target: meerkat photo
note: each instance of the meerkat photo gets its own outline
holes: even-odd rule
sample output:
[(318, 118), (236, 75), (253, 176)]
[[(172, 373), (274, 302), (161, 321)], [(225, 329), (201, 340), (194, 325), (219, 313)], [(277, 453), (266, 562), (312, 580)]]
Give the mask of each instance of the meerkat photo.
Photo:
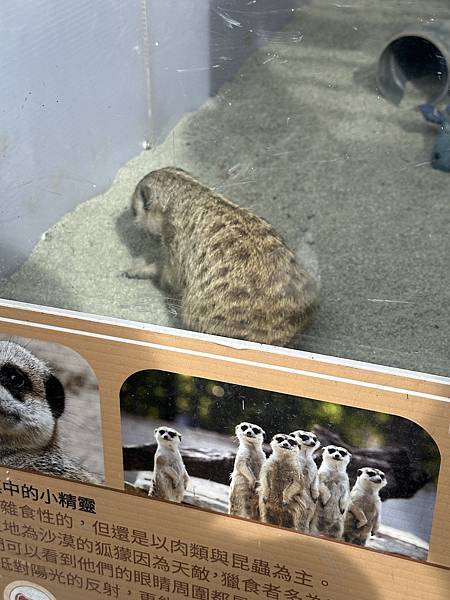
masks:
[(299, 527), (305, 532), (309, 532), (312, 519), (315, 513), (317, 503), (319, 496), (319, 482), (318, 469), (314, 459), (314, 454), (320, 446), (320, 442), (315, 434), (311, 432), (301, 430), (297, 430), (289, 434), (297, 439), (300, 445), (300, 459), (304, 477), (305, 485), (305, 500), (307, 504), (307, 511), (305, 517), (305, 522)]
[(62, 449), (63, 440), (59, 440), (58, 422), (65, 410), (65, 390), (59, 379), (53, 374), (48, 366), (31, 352), (20, 345), (10, 341), (0, 341), (0, 464), (6, 467), (29, 470), (73, 480), (91, 483), (100, 483), (96, 476), (90, 473), (65, 454)]
[(259, 515), (258, 494), (256, 489), (260, 474), (261, 469), (266, 459), (262, 446), (264, 437), (264, 431), (257, 425), (246, 422), (242, 422), (236, 426), (235, 432), (239, 445), (235, 460), (231, 479), (229, 497), (229, 514), (252, 519), (258, 519)]
[(263, 522), (290, 528), (298, 529), (305, 516), (307, 508), (303, 498), (304, 486), (304, 481), (299, 458), (300, 449), (297, 440), (293, 437), (286, 434), (276, 434), (271, 441), (272, 453), (261, 468), (259, 490), (259, 505), (260, 517)]
[(349, 500), (350, 492), (347, 468), (352, 455), (344, 448), (338, 446), (330, 445), (323, 448), (322, 462), (318, 471), (319, 481), (319, 497), (311, 526), (312, 533), (338, 539), (342, 538), (344, 526), (344, 516)]
[(387, 485), (387, 480), (383, 471), (375, 468), (364, 467), (357, 470), (357, 479), (351, 491), (349, 504), (345, 513), (344, 528), (344, 540), (357, 545), (366, 545), (371, 536), (378, 532), (381, 520), (381, 500), (379, 494), (380, 490)]
[(132, 209), (137, 224), (153, 235), (160, 236), (163, 258), (157, 263), (139, 265), (124, 273), (130, 278), (153, 278), (162, 289), (179, 298), (181, 307), (180, 317), (184, 327), (194, 331), (283, 346), (292, 342), (307, 324), (318, 298), (318, 286), (315, 280), (302, 266), (280, 236), (268, 222), (234, 203), (201, 183), (181, 169), (169, 167), (150, 172), (139, 182), (132, 198)]
[(178, 431), (169, 427), (157, 427), (154, 431), (155, 438), (157, 442), (157, 449), (155, 454), (153, 476), (152, 482), (149, 493), (149, 496), (181, 503), (183, 499), (189, 480), (189, 477), (183, 462), (179, 447), (182, 437)]

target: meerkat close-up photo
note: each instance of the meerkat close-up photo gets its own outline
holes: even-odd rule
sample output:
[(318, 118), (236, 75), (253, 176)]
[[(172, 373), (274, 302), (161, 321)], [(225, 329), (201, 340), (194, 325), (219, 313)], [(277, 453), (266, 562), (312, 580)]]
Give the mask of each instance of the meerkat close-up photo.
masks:
[(137, 224), (149, 233), (160, 237), (163, 257), (161, 261), (134, 267), (125, 273), (129, 278), (152, 278), (165, 291), (179, 298), (182, 325), (190, 330), (283, 346), (289, 344), (307, 325), (318, 296), (318, 286), (315, 279), (307, 272), (271, 225), (245, 208), (240, 207), (198, 181), (181, 169), (164, 168), (149, 173), (138, 183), (132, 199), (132, 209)]
[(375, 468), (364, 467), (357, 470), (357, 479), (351, 491), (349, 504), (345, 513), (344, 530), (344, 540), (358, 545), (366, 545), (371, 536), (378, 532), (381, 520), (381, 500), (379, 494), (380, 490), (387, 485), (387, 480), (383, 471)]
[(347, 468), (352, 455), (343, 447), (330, 445), (323, 448), (322, 461), (318, 471), (319, 481), (319, 497), (311, 526), (311, 532), (317, 535), (322, 535), (338, 539), (342, 538), (344, 526), (344, 514), (348, 505), (350, 492)]
[(20, 345), (10, 341), (0, 341), (0, 465), (8, 467), (29, 470), (73, 480), (91, 483), (100, 483), (96, 476), (90, 473), (63, 452), (63, 441), (59, 439), (58, 422), (65, 410), (66, 397), (64, 388), (60, 381), (45, 363), (31, 352)]
[(286, 434), (276, 434), (271, 441), (272, 453), (262, 467), (260, 476), (259, 501), (260, 517), (263, 522), (290, 528), (298, 529), (305, 516), (307, 509), (303, 498), (304, 486), (304, 480), (299, 458), (300, 449), (297, 440), (293, 437)]
[(181, 504), (189, 481), (189, 477), (183, 462), (179, 447), (182, 437), (178, 431), (169, 427), (157, 427), (154, 432), (157, 443), (157, 449), (155, 454), (153, 476), (151, 487), (148, 495), (152, 497), (173, 501)]
[(319, 479), (317, 466), (314, 460), (314, 454), (320, 446), (320, 442), (315, 434), (311, 432), (301, 430), (297, 430), (290, 434), (298, 440), (300, 445), (300, 459), (303, 470), (305, 485), (305, 500), (307, 504), (307, 510), (305, 522), (301, 525), (301, 529), (305, 532), (309, 532), (312, 519), (316, 510), (316, 506), (319, 496)]
[(236, 426), (235, 432), (239, 445), (235, 460), (231, 479), (229, 497), (229, 514), (252, 519), (258, 519), (259, 515), (258, 496), (256, 487), (259, 479), (261, 469), (266, 459), (262, 446), (264, 437), (264, 431), (257, 425), (246, 422), (242, 422)]

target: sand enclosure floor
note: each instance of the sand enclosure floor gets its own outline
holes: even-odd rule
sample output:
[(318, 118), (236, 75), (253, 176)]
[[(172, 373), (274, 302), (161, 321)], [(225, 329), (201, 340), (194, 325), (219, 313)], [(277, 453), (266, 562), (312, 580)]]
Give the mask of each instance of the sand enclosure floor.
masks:
[(301, 343), (301, 349), (448, 375), (449, 306), (450, 175), (433, 170), (428, 163), (436, 130), (422, 119), (408, 101), (396, 108), (378, 95), (374, 81), (375, 63), (383, 44), (394, 32), (427, 19), (449, 17), (446, 2), (436, 0), (381, 3), (365, 0), (342, 4), (319, 0), (297, 12), (295, 19), (243, 65), (237, 76), (196, 112), (185, 117), (162, 144), (134, 158), (119, 171), (111, 188), (68, 214), (46, 233), (24, 266), (2, 285), (2, 297), (163, 325), (175, 324), (176, 303), (167, 308), (163, 294), (147, 281), (128, 280), (121, 275), (136, 255), (153, 259), (158, 247), (133, 228), (128, 198), (138, 180), (151, 169), (169, 164), (183, 167), (214, 188), (269, 220), (311, 267), (320, 269), (322, 292), (320, 309)]

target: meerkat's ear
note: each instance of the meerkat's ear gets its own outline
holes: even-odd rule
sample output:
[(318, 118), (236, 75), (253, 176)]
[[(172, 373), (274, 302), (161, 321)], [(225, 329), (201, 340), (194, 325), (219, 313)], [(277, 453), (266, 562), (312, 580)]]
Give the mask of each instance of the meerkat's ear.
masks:
[(177, 435), (178, 435), (180, 442), (182, 440), (182, 436), (179, 432)]
[(65, 396), (64, 387), (56, 376), (50, 375), (45, 383), (45, 387), (46, 399), (48, 403), (52, 413), (55, 419), (57, 419), (63, 414), (65, 407)]
[(139, 187), (139, 191), (141, 199), (143, 203), (143, 208), (146, 210), (150, 210), (152, 203), (152, 195), (151, 190), (149, 186), (144, 184), (140, 184)]
[(362, 469), (358, 469), (357, 471), (357, 475), (358, 477), (362, 475), (363, 472)]

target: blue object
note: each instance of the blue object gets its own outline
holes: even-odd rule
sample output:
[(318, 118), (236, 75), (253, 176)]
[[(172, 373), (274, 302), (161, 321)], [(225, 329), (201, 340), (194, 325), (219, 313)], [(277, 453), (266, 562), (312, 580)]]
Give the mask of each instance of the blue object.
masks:
[(431, 104), (427, 103), (420, 106), (419, 108), (424, 118), (429, 122), (439, 125), (439, 129), (432, 151), (432, 158), (431, 163), (433, 168), (450, 173), (450, 103), (443, 112), (439, 111)]

